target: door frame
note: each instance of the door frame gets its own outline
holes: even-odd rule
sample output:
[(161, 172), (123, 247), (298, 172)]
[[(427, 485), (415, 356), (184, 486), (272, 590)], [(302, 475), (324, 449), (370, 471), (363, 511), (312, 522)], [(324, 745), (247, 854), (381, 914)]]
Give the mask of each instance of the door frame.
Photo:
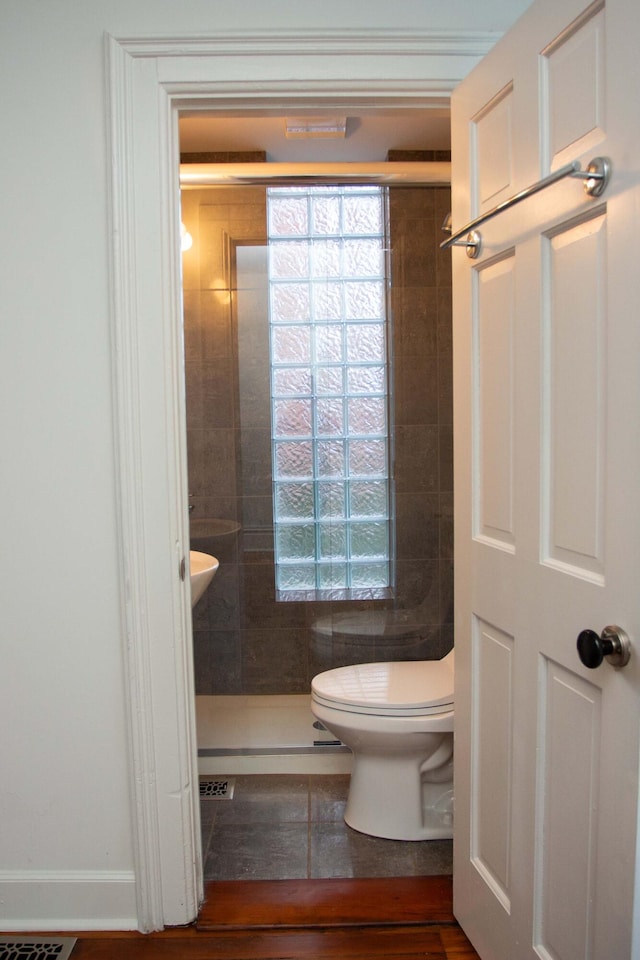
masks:
[(188, 549), (188, 495), (183, 348), (181, 330), (181, 270), (179, 246), (179, 112), (210, 109), (231, 116), (309, 109), (342, 111), (447, 107), (452, 89), (496, 42), (496, 33), (393, 32), (379, 30), (319, 33), (294, 31), (282, 34), (254, 30), (199, 37), (105, 37), (109, 118), (112, 364), (122, 628), (138, 926), (144, 932), (193, 921), (203, 896), (190, 598), (178, 571)]

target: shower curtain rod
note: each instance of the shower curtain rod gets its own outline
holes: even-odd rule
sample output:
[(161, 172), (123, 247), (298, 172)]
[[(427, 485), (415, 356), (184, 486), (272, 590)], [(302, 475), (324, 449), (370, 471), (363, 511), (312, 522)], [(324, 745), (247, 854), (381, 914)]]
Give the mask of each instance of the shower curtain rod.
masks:
[(189, 163), (180, 165), (180, 187), (199, 187), (213, 185), (321, 185), (325, 184), (356, 185), (372, 184), (409, 186), (430, 185), (449, 185), (451, 164), (447, 162), (401, 162), (361, 163), (353, 162), (331, 163), (211, 163)]

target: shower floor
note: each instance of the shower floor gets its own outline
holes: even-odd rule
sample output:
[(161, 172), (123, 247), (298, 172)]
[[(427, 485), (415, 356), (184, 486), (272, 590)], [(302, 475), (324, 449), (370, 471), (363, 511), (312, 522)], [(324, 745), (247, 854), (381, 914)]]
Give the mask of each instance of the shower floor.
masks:
[[(196, 716), (199, 774), (299, 773), (303, 774), (350, 773), (351, 753), (346, 747), (333, 745), (333, 735), (313, 727), (315, 718), (311, 712), (309, 695), (237, 696), (196, 696)], [(329, 745), (314, 743), (314, 741), (328, 741)]]

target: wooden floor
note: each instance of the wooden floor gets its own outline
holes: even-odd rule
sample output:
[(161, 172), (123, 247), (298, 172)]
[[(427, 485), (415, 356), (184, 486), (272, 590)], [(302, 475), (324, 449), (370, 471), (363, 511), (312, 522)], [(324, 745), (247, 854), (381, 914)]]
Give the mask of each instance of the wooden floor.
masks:
[(206, 885), (206, 899), (196, 923), (186, 928), (173, 928), (146, 936), (133, 932), (97, 933), (70, 933), (79, 938), (70, 960), (195, 960), (370, 960), (478, 960), (477, 955), (453, 918), (451, 877), (211, 882)]

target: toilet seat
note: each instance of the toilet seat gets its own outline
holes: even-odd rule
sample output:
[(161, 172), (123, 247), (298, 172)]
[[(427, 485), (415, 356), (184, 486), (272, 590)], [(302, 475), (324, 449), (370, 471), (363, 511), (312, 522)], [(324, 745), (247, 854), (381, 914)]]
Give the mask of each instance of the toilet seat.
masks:
[(402, 661), (378, 663), (366, 663), (332, 669), (316, 676), (312, 682), (312, 696), (314, 701), (327, 707), (351, 713), (396, 717), (439, 715), (453, 710), (454, 698), (454, 681), (453, 658), (447, 657), (438, 661)]

